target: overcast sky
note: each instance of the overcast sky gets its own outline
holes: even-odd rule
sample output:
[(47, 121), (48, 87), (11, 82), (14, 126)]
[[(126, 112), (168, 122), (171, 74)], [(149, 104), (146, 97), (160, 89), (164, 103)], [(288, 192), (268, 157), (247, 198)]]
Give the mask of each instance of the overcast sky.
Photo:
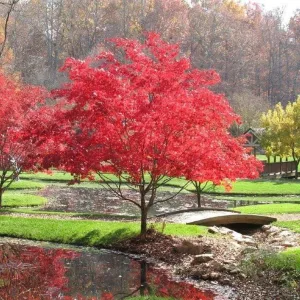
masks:
[[(271, 10), (280, 7), (280, 8), (284, 8), (285, 16), (284, 14), (285, 20), (287, 20), (293, 15), (296, 10), (296, 9), (300, 9), (300, 0), (252, 0), (252, 2), (255, 2), (261, 4), (265, 9), (266, 10)], [(248, 0), (241, 0), (242, 3), (246, 3), (250, 1)]]

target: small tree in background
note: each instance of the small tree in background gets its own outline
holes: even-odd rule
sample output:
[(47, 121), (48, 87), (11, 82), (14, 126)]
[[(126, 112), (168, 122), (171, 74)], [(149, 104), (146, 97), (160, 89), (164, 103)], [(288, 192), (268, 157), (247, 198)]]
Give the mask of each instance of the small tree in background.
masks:
[(191, 182), (193, 186), (195, 189), (195, 193), (197, 197), (197, 205), (199, 209), (202, 205), (202, 193), (206, 191), (207, 192), (213, 190), (214, 190), (215, 186), (208, 181), (203, 182), (195, 181), (192, 180)]
[[(225, 178), (231, 180), (240, 176), (253, 178), (257, 176), (260, 163), (243, 149), (241, 139), (235, 139), (228, 134), (228, 127), (238, 119), (223, 96), (213, 93), (207, 87), (219, 82), (219, 75), (213, 71), (202, 71), (191, 68), (189, 60), (185, 58), (179, 58), (178, 46), (163, 42), (158, 35), (150, 33), (144, 43), (133, 40), (116, 39), (112, 41), (124, 52), (124, 57), (119, 59), (110, 52), (103, 52), (95, 58), (89, 58), (83, 61), (68, 58), (63, 69), (69, 74), (70, 82), (53, 94), (63, 100), (57, 111), (57, 126), (52, 126), (47, 136), (58, 145), (55, 150), (47, 159), (47, 163), (74, 174), (76, 181), (85, 176), (94, 181), (93, 174), (98, 174), (102, 181), (116, 196), (137, 206), (141, 212), (141, 234), (145, 235), (147, 227), (147, 215), (150, 208), (157, 203), (171, 199), (157, 199), (157, 189), (172, 179), (170, 177), (181, 177), (191, 180), (203, 182), (208, 180), (215, 184), (227, 184)], [(113, 173), (118, 180), (115, 186), (107, 173)], [(137, 193), (129, 193), (127, 189), (120, 188), (125, 184)], [(187, 186), (186, 182), (179, 191)]]
[(250, 150), (243, 147), (246, 140), (245, 136), (241, 136), (238, 138), (234, 138), (227, 133), (215, 139), (211, 139), (210, 150), (206, 152), (205, 157), (201, 159), (193, 161), (190, 168), (186, 174), (186, 178), (190, 179), (195, 188), (195, 192), (197, 196), (197, 201), (198, 207), (201, 207), (201, 195), (205, 189), (211, 189), (217, 186), (224, 186), (226, 191), (230, 191), (232, 187), (232, 183), (238, 179), (253, 179), (258, 177), (258, 172), (262, 170), (262, 164), (247, 152)]
[(0, 112), (0, 208), (2, 205), (2, 195), (17, 178), (24, 169), (31, 169), (34, 165), (36, 157), (35, 153), (37, 149), (35, 142), (39, 138), (30, 136), (26, 139), (23, 138), (23, 131), (30, 119), (37, 109), (39, 104), (43, 102), (45, 94), (42, 90), (36, 87), (22, 85), (7, 77), (0, 70), (0, 97), (1, 101)]

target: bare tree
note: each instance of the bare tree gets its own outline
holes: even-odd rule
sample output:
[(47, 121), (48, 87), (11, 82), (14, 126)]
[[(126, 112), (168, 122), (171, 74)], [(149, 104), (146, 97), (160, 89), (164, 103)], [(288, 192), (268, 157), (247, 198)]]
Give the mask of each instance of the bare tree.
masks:
[(20, 0), (9, 0), (5, 1), (0, 1), (0, 9), (4, 11), (4, 19), (3, 38), (1, 42), (0, 40), (0, 57), (2, 56), (4, 51), (7, 40), (8, 32), (8, 28), (9, 22), (11, 15), (15, 8), (15, 7), (19, 1)]

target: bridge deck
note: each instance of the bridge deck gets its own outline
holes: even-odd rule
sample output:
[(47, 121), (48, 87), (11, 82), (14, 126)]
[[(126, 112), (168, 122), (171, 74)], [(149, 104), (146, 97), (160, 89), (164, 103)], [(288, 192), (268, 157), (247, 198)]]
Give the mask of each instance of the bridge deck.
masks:
[(189, 224), (194, 224), (208, 226), (218, 225), (237, 224), (247, 224), (262, 225), (269, 224), (272, 222), (276, 221), (276, 218), (268, 217), (268, 216), (245, 214), (241, 214), (237, 212), (227, 211), (203, 210), (198, 211), (182, 211), (177, 213), (167, 214), (163, 216), (165, 220), (176, 223)]

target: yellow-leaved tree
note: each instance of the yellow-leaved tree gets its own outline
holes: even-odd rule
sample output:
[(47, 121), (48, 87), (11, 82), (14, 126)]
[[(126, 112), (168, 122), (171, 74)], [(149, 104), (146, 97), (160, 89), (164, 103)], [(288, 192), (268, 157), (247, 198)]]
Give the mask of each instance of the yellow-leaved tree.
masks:
[(300, 96), (296, 101), (292, 103), (289, 102), (285, 108), (282, 107), (281, 103), (278, 103), (273, 110), (270, 110), (266, 113), (262, 115), (261, 124), (265, 129), (261, 138), (261, 146), (265, 149), (267, 157), (274, 156), (279, 156), (281, 159), (285, 157), (292, 157), (294, 161), (296, 170), (296, 179), (298, 176), (298, 168), (300, 160)]

